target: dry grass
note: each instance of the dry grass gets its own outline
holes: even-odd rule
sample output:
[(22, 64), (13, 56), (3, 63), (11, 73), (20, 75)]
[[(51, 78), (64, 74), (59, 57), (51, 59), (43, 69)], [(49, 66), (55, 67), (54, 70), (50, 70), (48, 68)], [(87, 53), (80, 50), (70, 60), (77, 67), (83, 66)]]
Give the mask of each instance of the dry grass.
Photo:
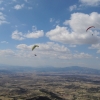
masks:
[[(52, 100), (54, 100), (54, 98), (56, 98), (55, 100), (100, 100), (100, 77), (98, 76), (76, 75), (70, 75), (54, 73), (45, 74), (23, 73), (18, 73), (9, 75), (5, 74), (1, 74), (0, 81), (0, 100), (14, 100), (15, 97), (16, 99), (17, 100), (24, 100), (28, 98), (32, 98), (38, 96), (46, 96), (50, 98), (52, 98)], [(43, 91), (40, 90), (42, 89)], [(97, 82), (94, 82), (95, 81)]]

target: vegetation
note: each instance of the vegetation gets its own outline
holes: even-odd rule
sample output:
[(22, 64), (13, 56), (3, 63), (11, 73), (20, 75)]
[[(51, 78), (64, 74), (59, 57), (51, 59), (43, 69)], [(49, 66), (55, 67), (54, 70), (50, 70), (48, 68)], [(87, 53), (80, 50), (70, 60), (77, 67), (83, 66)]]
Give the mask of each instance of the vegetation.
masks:
[(32, 73), (27, 73), (23, 72), (17, 73), (8, 73), (4, 72), (6, 73), (0, 73), (0, 100), (100, 100), (100, 76), (96, 75), (85, 75), (85, 74), (80, 75), (72, 74), (70, 75), (66, 73), (48, 72), (49, 73), (44, 72), (46, 73), (41, 72), (37, 73), (36, 72)]

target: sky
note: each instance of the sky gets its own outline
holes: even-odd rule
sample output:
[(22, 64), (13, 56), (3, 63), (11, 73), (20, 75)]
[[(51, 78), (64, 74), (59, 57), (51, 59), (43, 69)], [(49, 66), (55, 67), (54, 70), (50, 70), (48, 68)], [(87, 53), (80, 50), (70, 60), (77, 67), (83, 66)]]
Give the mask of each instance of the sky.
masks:
[[(0, 64), (3, 64), (15, 66), (21, 66), (42, 67), (49, 67), (47, 66), (60, 67), (79, 66), (86, 67), (100, 69), (100, 0), (0, 0)], [(91, 26), (93, 26), (96, 28), (91, 28), (86, 33), (86, 29)], [(39, 45), (39, 47), (36, 47), (32, 52), (32, 47), (35, 45)], [(37, 56), (34, 55), (36, 54)]]

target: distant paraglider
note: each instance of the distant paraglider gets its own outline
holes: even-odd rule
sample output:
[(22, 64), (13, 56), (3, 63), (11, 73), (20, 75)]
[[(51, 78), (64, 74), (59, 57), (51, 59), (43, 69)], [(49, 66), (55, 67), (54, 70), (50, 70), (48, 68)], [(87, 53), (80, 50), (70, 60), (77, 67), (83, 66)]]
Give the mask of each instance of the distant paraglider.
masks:
[(34, 56), (37, 56), (35, 53)]
[(91, 28), (96, 28), (93, 26), (91, 26), (87, 28), (86, 31), (86, 32)]
[[(91, 28), (96, 28), (93, 26), (91, 26), (87, 28), (86, 31), (86, 32)], [(93, 35), (93, 34), (92, 33), (92, 35)]]
[(36, 47), (40, 47), (38, 45), (34, 45), (32, 48), (32, 52)]
[[(32, 52), (36, 47), (40, 47), (38, 45), (34, 45), (32, 48)], [(35, 53), (34, 56), (37, 56)]]

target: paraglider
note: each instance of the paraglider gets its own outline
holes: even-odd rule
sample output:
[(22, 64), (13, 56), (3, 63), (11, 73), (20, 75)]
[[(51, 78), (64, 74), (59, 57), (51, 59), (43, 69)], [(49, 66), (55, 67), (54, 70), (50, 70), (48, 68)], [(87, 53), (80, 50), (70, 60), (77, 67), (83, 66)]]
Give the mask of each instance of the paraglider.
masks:
[[(87, 28), (86, 31), (86, 32), (91, 28), (96, 28), (93, 26), (91, 26)], [(93, 37), (93, 34), (92, 35)]]
[[(40, 47), (38, 45), (34, 45), (32, 48), (32, 52), (36, 47)], [(34, 56), (37, 56), (35, 53)]]
[(38, 45), (34, 45), (32, 48), (32, 52), (36, 47), (40, 47)]
[(91, 28), (96, 28), (93, 26), (91, 26), (87, 28), (86, 31), (86, 32)]
[(35, 53), (34, 56), (37, 56)]

